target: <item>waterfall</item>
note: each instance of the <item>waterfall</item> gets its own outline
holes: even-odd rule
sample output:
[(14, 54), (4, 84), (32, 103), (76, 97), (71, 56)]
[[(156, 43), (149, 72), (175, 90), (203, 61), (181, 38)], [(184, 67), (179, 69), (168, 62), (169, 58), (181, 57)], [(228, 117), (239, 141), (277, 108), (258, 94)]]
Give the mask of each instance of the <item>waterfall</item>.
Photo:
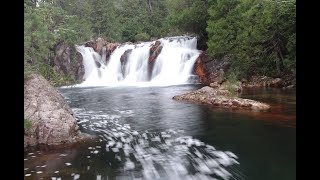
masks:
[[(77, 86), (116, 86), (120, 85), (139, 86), (165, 86), (182, 84), (193, 83), (190, 79), (196, 77), (192, 73), (194, 64), (201, 51), (196, 49), (197, 43), (197, 39), (192, 37), (182, 36), (177, 37), (172, 37), (162, 38), (158, 40), (161, 44), (162, 48), (160, 53), (153, 62), (153, 66), (151, 67), (149, 59), (150, 47), (157, 41), (139, 43), (135, 45), (131, 44), (125, 44), (117, 47), (110, 56), (109, 60), (106, 61), (105, 53), (106, 49), (102, 48), (102, 57), (90, 47), (76, 46), (77, 51), (81, 53), (83, 57), (83, 62), (85, 69), (84, 82), (83, 82)], [(120, 61), (121, 57), (125, 53), (127, 55), (122, 62)]]

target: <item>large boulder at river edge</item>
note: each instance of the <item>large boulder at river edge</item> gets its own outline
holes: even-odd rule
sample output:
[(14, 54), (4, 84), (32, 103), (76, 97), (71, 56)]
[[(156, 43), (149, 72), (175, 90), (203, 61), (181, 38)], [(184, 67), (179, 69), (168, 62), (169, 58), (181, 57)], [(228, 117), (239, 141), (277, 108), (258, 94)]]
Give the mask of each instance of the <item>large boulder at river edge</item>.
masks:
[(24, 82), (24, 116), (25, 120), (30, 121), (32, 125), (31, 128), (25, 129), (24, 142), (25, 147), (39, 144), (54, 145), (59, 145), (69, 143), (74, 143), (85, 139), (90, 136), (81, 133), (71, 110), (69, 106), (64, 99), (59, 93), (57, 89), (50, 85), (48, 81), (39, 75), (33, 74), (26, 78)]

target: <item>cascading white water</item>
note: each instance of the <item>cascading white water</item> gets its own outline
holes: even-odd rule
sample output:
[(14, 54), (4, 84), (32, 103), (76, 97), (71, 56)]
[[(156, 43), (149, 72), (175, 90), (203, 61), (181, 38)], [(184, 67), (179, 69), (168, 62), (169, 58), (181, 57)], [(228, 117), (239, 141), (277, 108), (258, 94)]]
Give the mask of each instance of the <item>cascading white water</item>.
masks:
[[(200, 53), (200, 51), (196, 49), (197, 43), (197, 39), (195, 38), (181, 36), (179, 37), (174, 37), (158, 39), (163, 47), (161, 52), (156, 59), (152, 69), (151, 76), (150, 78), (148, 73), (149, 59), (149, 52), (151, 45), (156, 41), (142, 43), (135, 45), (124, 45), (117, 47), (115, 51), (111, 55), (107, 65), (104, 64), (105, 60), (105, 49), (103, 49), (102, 57), (91, 48), (90, 47), (78, 46), (76, 47), (77, 51), (81, 53), (83, 57), (83, 61), (85, 68), (85, 75), (84, 77), (85, 81), (78, 86), (115, 86), (119, 85), (142, 86), (165, 86), (190, 83), (189, 78), (193, 76), (192, 71), (195, 62)], [(132, 49), (127, 58), (122, 71), (121, 69), (121, 63), (120, 59), (124, 52), (130, 49)], [(94, 61), (98, 62), (100, 63), (95, 63)]]

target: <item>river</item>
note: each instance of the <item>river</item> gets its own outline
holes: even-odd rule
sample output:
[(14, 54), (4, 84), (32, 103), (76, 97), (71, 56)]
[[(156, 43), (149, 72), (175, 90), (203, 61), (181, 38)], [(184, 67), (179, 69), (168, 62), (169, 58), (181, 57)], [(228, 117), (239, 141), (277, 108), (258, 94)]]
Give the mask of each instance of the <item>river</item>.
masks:
[(148, 179), (214, 179), (291, 180), (296, 179), (296, 99), (295, 90), (287, 90), (266, 88), (256, 89), (245, 89), (240, 96), (268, 103), (272, 106), (268, 112), (258, 112), (243, 110), (232, 110), (217, 108), (211, 108), (204, 105), (173, 101), (171, 97), (202, 87), (198, 85), (177, 85), (162, 87), (132, 87), (128, 86), (110, 87), (86, 87), (64, 88), (59, 89), (72, 109), (82, 132), (96, 135), (97, 139), (92, 142), (84, 143), (65, 148), (56, 148), (47, 146), (29, 148), (25, 149), (24, 162), (25, 179)]

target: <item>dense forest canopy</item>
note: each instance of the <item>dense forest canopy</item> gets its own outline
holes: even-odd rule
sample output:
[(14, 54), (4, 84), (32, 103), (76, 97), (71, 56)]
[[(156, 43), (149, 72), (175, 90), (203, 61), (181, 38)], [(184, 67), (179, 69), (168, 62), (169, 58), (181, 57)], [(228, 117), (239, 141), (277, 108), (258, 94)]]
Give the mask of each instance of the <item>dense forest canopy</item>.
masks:
[(284, 73), (295, 73), (296, 57), (296, 0), (283, 1), (279, 0), (40, 0), (24, 0), (24, 52), (25, 72), (38, 71), (48, 79), (61, 78), (50, 65), (56, 46), (62, 43), (72, 45), (90, 40), (94, 38), (101, 37), (110, 42), (142, 41), (169, 36), (188, 34), (196, 36), (200, 39), (198, 43), (202, 50), (207, 50), (213, 59), (228, 56), (232, 58), (232, 70), (240, 77), (255, 75), (279, 76)]

